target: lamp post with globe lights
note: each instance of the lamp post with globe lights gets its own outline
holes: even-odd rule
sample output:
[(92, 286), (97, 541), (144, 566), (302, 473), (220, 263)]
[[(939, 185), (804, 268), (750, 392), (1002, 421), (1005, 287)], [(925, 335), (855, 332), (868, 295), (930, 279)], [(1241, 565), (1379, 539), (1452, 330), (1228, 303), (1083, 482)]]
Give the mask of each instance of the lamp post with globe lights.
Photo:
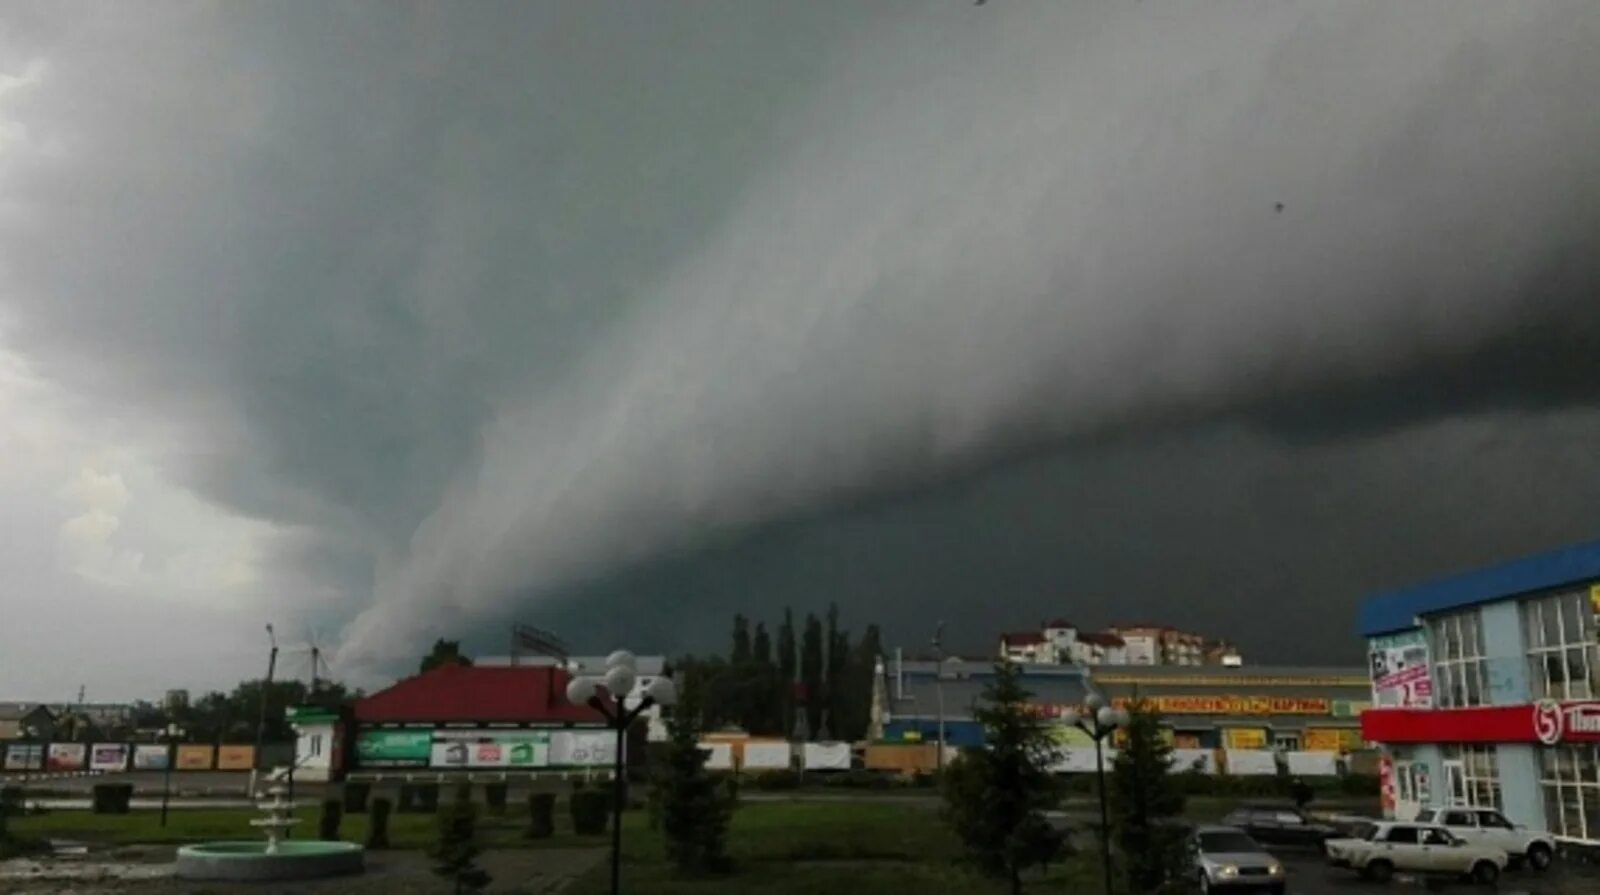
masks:
[(166, 827), (168, 818), (172, 770), (176, 760), (176, 745), (185, 735), (184, 729), (176, 723), (169, 723), (161, 732), (160, 738), (167, 745), (166, 760), (164, 768), (160, 826)]
[(624, 753), (626, 732), (635, 720), (653, 705), (670, 706), (676, 702), (677, 693), (673, 680), (659, 675), (646, 687), (637, 705), (630, 708), (626, 702), (637, 681), (637, 661), (633, 654), (625, 650), (617, 650), (607, 657), (605, 674), (596, 676), (574, 676), (567, 685), (566, 693), (569, 703), (576, 705), (589, 705), (601, 713), (616, 733), (613, 775), (614, 790), (611, 867), (611, 893), (620, 894), (620, 870), (621, 826), (625, 800)]
[(1101, 820), (1101, 847), (1105, 890), (1108, 895), (1112, 893), (1112, 866), (1110, 848), (1109, 816), (1103, 748), (1103, 741), (1119, 727), (1126, 727), (1129, 722), (1128, 711), (1107, 705), (1098, 693), (1090, 692), (1085, 700), (1083, 711), (1069, 709), (1061, 716), (1064, 723), (1077, 727), (1090, 737), (1095, 743), (1099, 801)]

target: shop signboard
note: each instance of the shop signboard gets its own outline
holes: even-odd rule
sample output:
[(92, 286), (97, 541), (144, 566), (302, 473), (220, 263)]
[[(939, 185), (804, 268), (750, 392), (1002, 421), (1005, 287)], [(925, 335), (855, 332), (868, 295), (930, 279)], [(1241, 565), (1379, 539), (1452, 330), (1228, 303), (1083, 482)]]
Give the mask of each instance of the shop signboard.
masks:
[(14, 744), (6, 746), (4, 768), (9, 771), (26, 771), (43, 769), (45, 754), (45, 747), (41, 744)]
[(371, 768), (390, 767), (425, 767), (431, 762), (432, 730), (407, 730), (377, 729), (360, 731), (356, 744), (358, 766)]
[(151, 745), (142, 744), (134, 746), (132, 767), (137, 770), (163, 770), (168, 767), (170, 756), (169, 748), (165, 745)]
[[(1222, 695), (1168, 695), (1145, 697), (1142, 701), (1153, 710), (1163, 715), (1186, 715), (1207, 714), (1230, 715), (1331, 715), (1333, 709), (1332, 700), (1318, 697), (1290, 697)], [(1119, 698), (1112, 701), (1117, 708), (1130, 708), (1136, 700)]]
[(98, 771), (122, 771), (128, 766), (131, 750), (129, 744), (119, 743), (95, 743), (92, 748), (90, 754), (90, 769)]
[(1228, 728), (1223, 730), (1223, 737), (1225, 748), (1232, 750), (1262, 750), (1267, 748), (1267, 735), (1265, 730), (1261, 728)]
[(1445, 711), (1398, 709), (1375, 709), (1362, 714), (1362, 736), (1365, 741), (1385, 743), (1537, 743), (1548, 745), (1567, 743), (1600, 743), (1600, 700), (1568, 701), (1543, 700), (1532, 704), (1468, 708)]
[(1302, 748), (1309, 752), (1342, 752), (1342, 742), (1341, 731), (1337, 729), (1317, 728), (1307, 728), (1303, 734), (1302, 739)]
[(550, 765), (551, 732), (542, 730), (437, 730), (433, 732), (429, 755), (431, 766), (439, 768), (540, 768)]
[(87, 750), (86, 745), (81, 743), (53, 743), (49, 746), (46, 758), (46, 769), (54, 771), (72, 771), (85, 769)]
[(1419, 629), (1370, 639), (1369, 653), (1374, 704), (1379, 707), (1428, 708), (1432, 706), (1432, 684), (1428, 648), (1425, 633)]

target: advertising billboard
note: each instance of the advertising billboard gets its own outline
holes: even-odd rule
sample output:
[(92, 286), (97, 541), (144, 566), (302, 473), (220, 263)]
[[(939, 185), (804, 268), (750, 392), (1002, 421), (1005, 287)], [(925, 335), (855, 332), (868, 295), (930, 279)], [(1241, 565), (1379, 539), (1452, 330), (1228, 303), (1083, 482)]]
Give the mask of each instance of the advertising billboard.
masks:
[(1426, 634), (1419, 629), (1370, 639), (1369, 650), (1374, 706), (1382, 707), (1428, 708), (1432, 706), (1432, 683)]
[(175, 769), (180, 770), (209, 770), (213, 768), (214, 754), (214, 748), (210, 745), (196, 744), (185, 744), (177, 746)]
[(128, 744), (120, 743), (95, 743), (90, 750), (90, 769), (98, 771), (122, 771), (128, 766), (131, 750)]
[(608, 731), (589, 731), (564, 730), (551, 732), (549, 765), (561, 767), (612, 766), (615, 754), (614, 735)]
[(429, 765), (436, 768), (478, 768), (527, 769), (547, 767), (550, 763), (552, 732), (543, 730), (434, 730), (432, 736)]
[(361, 731), (356, 738), (357, 764), (363, 767), (426, 767), (430, 761), (433, 730), (399, 730), (379, 729)]
[(10, 744), (5, 751), (4, 769), (10, 771), (25, 771), (42, 769), (44, 765), (44, 746), (40, 744)]
[(49, 745), (46, 757), (46, 769), (54, 771), (67, 771), (82, 770), (86, 768), (87, 746), (81, 743), (53, 743)]
[(169, 748), (165, 745), (153, 745), (142, 744), (134, 746), (132, 767), (137, 770), (163, 770), (168, 767), (169, 759)]
[(216, 757), (216, 769), (221, 770), (230, 770), (235, 771), (252, 769), (254, 765), (254, 747), (249, 745), (223, 745), (218, 747)]

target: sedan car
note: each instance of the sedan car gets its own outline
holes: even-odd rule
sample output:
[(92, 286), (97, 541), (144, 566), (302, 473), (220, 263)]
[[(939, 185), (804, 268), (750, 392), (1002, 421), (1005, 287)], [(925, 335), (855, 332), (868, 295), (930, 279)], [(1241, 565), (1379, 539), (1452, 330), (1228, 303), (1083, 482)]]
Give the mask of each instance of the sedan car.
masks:
[(1529, 830), (1526, 826), (1514, 824), (1499, 811), (1491, 808), (1457, 807), (1425, 809), (1415, 817), (1416, 822), (1442, 825), (1455, 836), (1468, 842), (1491, 846), (1507, 852), (1514, 868), (1525, 863), (1537, 870), (1545, 870), (1551, 865), (1556, 851), (1556, 840), (1546, 832)]
[(1225, 826), (1202, 826), (1190, 838), (1189, 850), (1200, 892), (1251, 890), (1281, 895), (1286, 889), (1286, 876), (1284, 866), (1247, 834), (1238, 828)]
[(1353, 836), (1328, 839), (1323, 845), (1329, 864), (1354, 870), (1364, 878), (1385, 883), (1398, 872), (1422, 876), (1466, 877), (1480, 884), (1493, 885), (1509, 861), (1507, 853), (1499, 848), (1467, 842), (1455, 836), (1443, 827), (1429, 824), (1384, 821), (1369, 824)]
[(1223, 824), (1244, 830), (1253, 839), (1264, 844), (1319, 847), (1326, 839), (1339, 835), (1342, 831), (1332, 825), (1312, 818), (1292, 807), (1250, 806), (1233, 811), (1222, 819)]

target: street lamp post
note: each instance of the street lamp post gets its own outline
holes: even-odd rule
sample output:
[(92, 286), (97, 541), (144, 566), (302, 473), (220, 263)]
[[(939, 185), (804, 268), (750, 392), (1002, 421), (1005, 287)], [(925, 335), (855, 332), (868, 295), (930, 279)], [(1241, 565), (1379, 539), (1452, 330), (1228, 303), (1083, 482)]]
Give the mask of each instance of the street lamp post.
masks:
[(625, 650), (617, 650), (607, 658), (605, 674), (598, 676), (575, 676), (569, 681), (566, 692), (569, 702), (576, 705), (587, 704), (601, 713), (616, 734), (613, 775), (614, 793), (612, 830), (611, 895), (620, 895), (621, 824), (625, 802), (624, 755), (626, 731), (637, 718), (654, 705), (670, 706), (676, 702), (676, 689), (671, 679), (664, 676), (656, 677), (646, 688), (638, 704), (630, 709), (627, 705), (627, 699), (637, 680), (637, 663), (633, 654)]
[(170, 794), (170, 783), (173, 767), (175, 763), (175, 744), (184, 734), (183, 729), (175, 723), (169, 723), (163, 731), (163, 738), (168, 747), (166, 758), (163, 781), (163, 789), (160, 826), (164, 828), (167, 824)]
[(1119, 727), (1125, 727), (1130, 722), (1126, 710), (1113, 708), (1105, 704), (1099, 694), (1091, 692), (1086, 698), (1083, 712), (1073, 709), (1067, 710), (1062, 717), (1065, 723), (1075, 726), (1091, 737), (1095, 744), (1101, 826), (1101, 843), (1104, 884), (1107, 895), (1112, 893), (1112, 869), (1108, 805), (1103, 747), (1103, 741)]

